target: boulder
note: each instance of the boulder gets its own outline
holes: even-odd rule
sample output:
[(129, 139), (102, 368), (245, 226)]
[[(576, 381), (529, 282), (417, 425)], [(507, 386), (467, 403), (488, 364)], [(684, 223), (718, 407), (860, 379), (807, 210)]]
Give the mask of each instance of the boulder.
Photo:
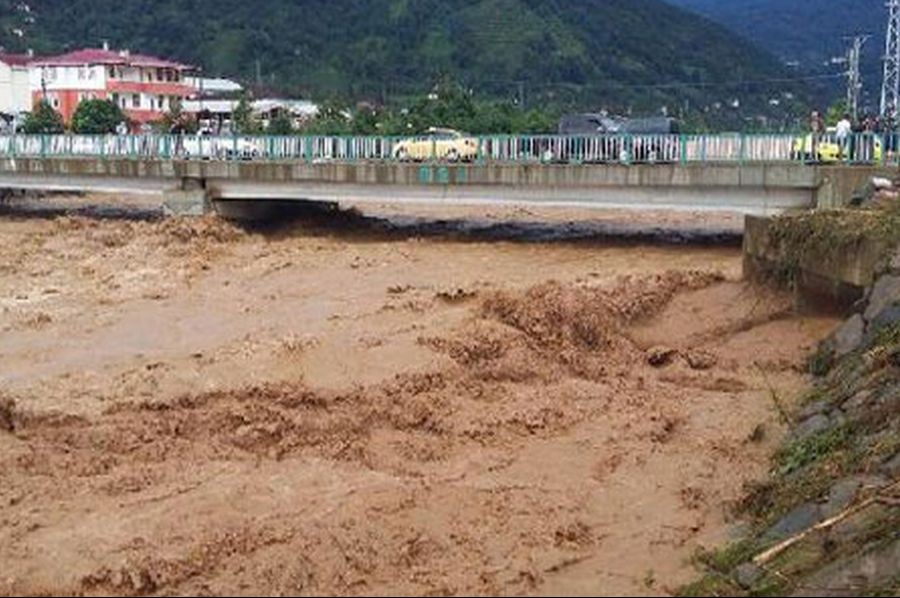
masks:
[(677, 350), (668, 347), (660, 346), (649, 349), (646, 354), (647, 363), (654, 367), (662, 367), (670, 364), (678, 353)]
[(794, 431), (796, 439), (804, 439), (827, 429), (831, 426), (831, 421), (828, 416), (821, 414), (817, 414), (800, 422)]
[(813, 503), (805, 503), (792, 510), (765, 532), (764, 537), (764, 541), (777, 541), (807, 529), (813, 526), (820, 521), (821, 515), (819, 506)]
[(690, 351), (685, 354), (685, 358), (689, 366), (690, 367), (695, 370), (708, 370), (714, 368), (718, 361), (717, 355), (704, 351)]
[(894, 480), (900, 479), (900, 452), (891, 457), (881, 466), (880, 471), (885, 475)]
[(806, 420), (814, 416), (822, 414), (827, 415), (830, 405), (829, 399), (820, 399), (807, 404), (800, 411), (796, 417), (800, 420)]
[(894, 184), (891, 180), (884, 177), (873, 177), (871, 181), (871, 186), (878, 190), (889, 190), (894, 188)]
[(829, 492), (828, 499), (820, 508), (820, 514), (823, 520), (837, 515), (852, 505), (864, 489), (879, 489), (888, 483), (882, 476), (855, 475), (840, 480), (833, 485)]
[(874, 341), (882, 330), (892, 325), (900, 323), (900, 303), (890, 305), (874, 316), (869, 325), (866, 337), (867, 342), (870, 343)]
[(851, 353), (860, 347), (864, 338), (865, 332), (865, 321), (860, 314), (855, 314), (842, 325), (834, 334), (834, 339), (835, 355), (839, 358)]
[(734, 579), (743, 589), (748, 590), (754, 586), (765, 574), (765, 570), (751, 562), (739, 565), (734, 571)]
[(867, 406), (873, 398), (873, 393), (868, 390), (863, 390), (858, 392), (844, 402), (841, 406), (841, 410), (846, 413), (850, 413), (855, 412)]
[(885, 275), (878, 279), (873, 288), (869, 297), (869, 304), (864, 315), (866, 321), (871, 323), (884, 311), (896, 303), (900, 303), (900, 276), (890, 275)]

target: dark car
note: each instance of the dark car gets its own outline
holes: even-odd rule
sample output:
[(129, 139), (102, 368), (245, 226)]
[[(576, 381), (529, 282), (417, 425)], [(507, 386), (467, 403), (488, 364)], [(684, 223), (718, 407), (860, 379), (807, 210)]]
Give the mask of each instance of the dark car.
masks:
[(584, 162), (674, 162), (678, 154), (678, 120), (667, 117), (630, 118), (612, 116), (601, 113), (581, 113), (564, 115), (559, 124), (558, 133), (563, 136), (584, 139), (574, 145), (578, 148), (575, 152), (567, 151), (565, 155), (558, 157), (564, 161), (578, 160)]

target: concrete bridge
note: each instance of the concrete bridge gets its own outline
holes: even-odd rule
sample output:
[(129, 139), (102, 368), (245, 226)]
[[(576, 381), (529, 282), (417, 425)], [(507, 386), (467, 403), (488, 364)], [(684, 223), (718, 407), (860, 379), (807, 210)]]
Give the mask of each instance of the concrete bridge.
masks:
[(176, 213), (197, 213), (215, 206), (222, 214), (238, 217), (253, 217), (257, 211), (264, 212), (267, 200), (300, 200), (328, 202), (416, 203), (465, 205), (506, 204), (608, 208), (686, 210), (719, 210), (750, 214), (772, 214), (788, 209), (837, 206), (885, 167), (838, 165), (809, 165), (799, 162), (762, 163), (586, 164), (496, 163), (473, 164), (376, 162), (234, 161), (107, 157), (4, 157), (0, 158), (0, 188), (53, 191), (100, 192), (156, 194)]

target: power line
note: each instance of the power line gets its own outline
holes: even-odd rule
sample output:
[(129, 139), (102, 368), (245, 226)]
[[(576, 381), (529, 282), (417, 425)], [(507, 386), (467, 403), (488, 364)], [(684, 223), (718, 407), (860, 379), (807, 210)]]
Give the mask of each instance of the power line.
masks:
[[(537, 83), (529, 83), (529, 86), (539, 88), (564, 87), (594, 88), (601, 87), (610, 87), (630, 89), (658, 89), (734, 87), (749, 85), (781, 84), (807, 81), (844, 79), (848, 74), (845, 72), (827, 74), (761, 79), (750, 79), (710, 82), (679, 82), (648, 84), (637, 84), (625, 83), (613, 80), (599, 81), (588, 84), (579, 84), (559, 82)], [(519, 83), (516, 81), (508, 81), (507, 83)]]
[(888, 0), (887, 6), (888, 10), (888, 19), (886, 39), (886, 48), (884, 60), (884, 72), (881, 103), (881, 117), (884, 122), (897, 122), (898, 110), (900, 106), (900, 0)]
[(854, 122), (858, 119), (862, 85), (860, 67), (860, 60), (863, 46), (869, 38), (869, 35), (858, 35), (852, 38), (852, 45), (848, 51), (846, 60), (848, 65), (847, 76), (847, 96), (846, 103), (848, 112), (850, 113)]

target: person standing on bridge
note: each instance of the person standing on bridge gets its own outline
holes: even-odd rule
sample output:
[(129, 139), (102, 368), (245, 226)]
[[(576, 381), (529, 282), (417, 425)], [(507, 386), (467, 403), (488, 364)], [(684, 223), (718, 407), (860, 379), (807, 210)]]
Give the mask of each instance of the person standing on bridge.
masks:
[(810, 156), (813, 161), (818, 161), (818, 149), (821, 138), (825, 133), (825, 123), (824, 119), (819, 111), (816, 110), (811, 113), (810, 122), (811, 139)]
[(836, 130), (836, 140), (840, 150), (840, 159), (851, 158), (852, 157), (848, 155), (849, 143), (853, 134), (853, 125), (849, 114), (845, 114), (841, 120), (837, 123)]

